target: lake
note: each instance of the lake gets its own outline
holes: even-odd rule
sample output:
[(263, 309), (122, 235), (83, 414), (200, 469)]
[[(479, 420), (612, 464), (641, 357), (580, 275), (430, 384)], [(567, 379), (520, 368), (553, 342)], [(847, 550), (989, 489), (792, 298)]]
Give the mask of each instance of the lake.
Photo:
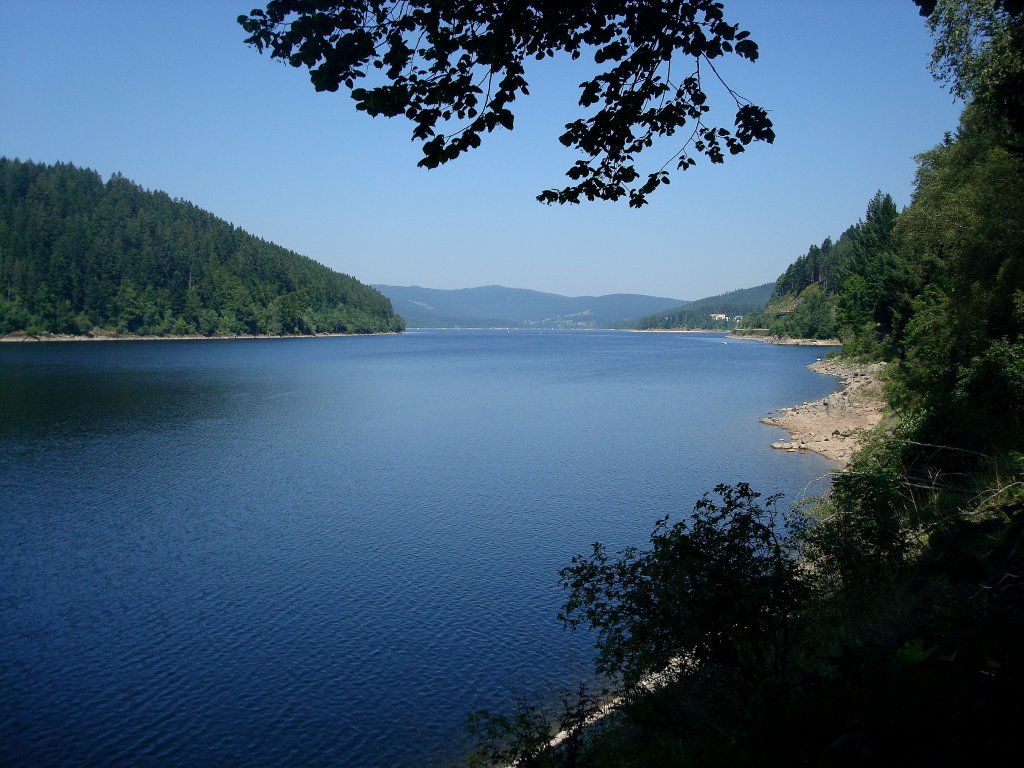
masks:
[(686, 515), (700, 495), (720, 482), (746, 481), (765, 494), (784, 491), (788, 502), (823, 488), (832, 465), (819, 456), (771, 451), (781, 431), (757, 423), (770, 410), (832, 393), (837, 383), (804, 368), (822, 349), (769, 345), (717, 335), (598, 332), (417, 331), (393, 336), (306, 339), (0, 344), (0, 763), (6, 766), (109, 765), (408, 766), (456, 764), (465, 748), (464, 717), (479, 707), (499, 708), (516, 692), (541, 692), (590, 676), (591, 640), (565, 632), (555, 617), (563, 598), (557, 571), (597, 539), (617, 548), (646, 543), (656, 517)]

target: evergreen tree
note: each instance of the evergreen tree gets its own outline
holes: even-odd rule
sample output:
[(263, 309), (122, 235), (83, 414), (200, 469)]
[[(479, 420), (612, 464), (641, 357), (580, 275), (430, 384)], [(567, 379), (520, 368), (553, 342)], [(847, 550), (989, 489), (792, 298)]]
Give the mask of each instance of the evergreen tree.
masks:
[[(0, 158), (0, 333), (88, 333), (94, 328), (128, 334), (229, 334), (349, 332), (360, 333), (402, 330), (404, 322), (393, 313), (390, 301), (371, 288), (293, 252), (251, 236), (187, 202), (144, 190), (117, 173), (104, 185), (97, 173), (67, 164), (45, 165)], [(281, 301), (288, 297), (283, 315)]]

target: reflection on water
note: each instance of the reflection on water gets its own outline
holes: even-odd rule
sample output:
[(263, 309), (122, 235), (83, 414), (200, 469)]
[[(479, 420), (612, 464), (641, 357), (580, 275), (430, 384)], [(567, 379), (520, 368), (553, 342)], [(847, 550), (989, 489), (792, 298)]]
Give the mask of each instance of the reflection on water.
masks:
[(719, 337), (655, 334), (450, 332), (349, 339), (18, 345), (0, 346), (0, 761), (4, 765), (128, 764), (411, 765), (442, 763), (457, 754), (466, 712), (506, 701), (514, 688), (533, 690), (574, 681), (589, 670), (588, 639), (565, 635), (554, 617), (561, 601), (557, 570), (596, 539), (617, 546), (645, 543), (655, 517), (691, 510), (694, 499), (719, 481), (749, 480), (755, 488), (794, 494), (830, 468), (822, 458), (769, 451), (776, 432), (756, 422), (768, 409), (828, 394), (835, 382), (802, 369), (817, 351), (738, 342), (722, 345)]
[(5, 371), (0, 398), (0, 438), (17, 436), (23, 439), (28, 436), (55, 438), (116, 432), (123, 433), (174, 428), (197, 418), (228, 418), (230, 408), (238, 403), (227, 398), (228, 382), (211, 377), (196, 380), (164, 374), (129, 372), (72, 372), (62, 375), (41, 375), (37, 372)]

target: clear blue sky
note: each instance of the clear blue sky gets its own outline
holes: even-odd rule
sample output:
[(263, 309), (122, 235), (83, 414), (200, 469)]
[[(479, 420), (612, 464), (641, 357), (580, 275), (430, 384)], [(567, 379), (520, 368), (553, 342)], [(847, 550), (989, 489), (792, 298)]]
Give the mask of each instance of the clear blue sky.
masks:
[(414, 167), (421, 154), (405, 121), (371, 119), (355, 110), (347, 94), (315, 94), (305, 72), (271, 61), (245, 45), (235, 17), (259, 3), (253, 0), (3, 0), (0, 4), (0, 155), (39, 162), (67, 161), (108, 175), (119, 171), (143, 186), (186, 199), (245, 229), (368, 282), (446, 288), (499, 284), (576, 295), (632, 292), (690, 299), (773, 280), (793, 259), (861, 218), (869, 198), (879, 188), (891, 193), (901, 207), (910, 202), (916, 154), (936, 144), (956, 126), (959, 107), (926, 72), (932, 42), (912, 0), (725, 0), (727, 16), (751, 31), (762, 52), (757, 64), (738, 61), (725, 69), (732, 88), (771, 110), (778, 139), (714, 167), (702, 162), (653, 195), (649, 207), (636, 212), (619, 203), (547, 208), (533, 200), (537, 191), (559, 185), (574, 156), (556, 142), (562, 125), (575, 116), (576, 88), (587, 71), (567, 61), (540, 62), (530, 74), (532, 96), (517, 104), (515, 132), (491, 134), (479, 151), (432, 172)]

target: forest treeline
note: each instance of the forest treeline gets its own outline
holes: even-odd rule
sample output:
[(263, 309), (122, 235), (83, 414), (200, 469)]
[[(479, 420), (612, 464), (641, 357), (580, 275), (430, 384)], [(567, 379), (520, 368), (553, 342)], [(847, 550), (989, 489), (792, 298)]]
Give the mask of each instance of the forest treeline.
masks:
[[(789, 514), (743, 482), (719, 485), (673, 521), (667, 515), (655, 523), (648, 547), (611, 551), (599, 542), (560, 571), (566, 598), (560, 618), (569, 629), (589, 628), (595, 636), (598, 689), (585, 684), (549, 699), (520, 697), (510, 713), (478, 712), (469, 718), (478, 746), (469, 763), (543, 766), (866, 765), (1004, 765), (1019, 762), (1019, 702), (1024, 680), (1024, 385), (1024, 4), (1016, 0), (918, 0), (936, 37), (933, 72), (967, 102), (957, 132), (919, 156), (913, 201), (903, 212), (881, 191), (869, 201), (864, 218), (837, 238), (812, 247), (778, 278), (765, 314), (745, 321), (780, 335), (842, 338), (847, 357), (885, 361), (883, 379), (888, 407), (882, 422), (823, 498), (802, 500)], [(611, 691), (618, 698), (610, 716), (598, 718)], [(550, 734), (562, 731), (560, 745), (550, 747)], [(656, 674), (661, 687), (640, 685)]]
[(974, 104), (965, 110), (957, 133), (920, 156), (912, 203), (901, 213), (890, 196), (879, 191), (868, 203), (865, 218), (845, 231), (834, 244), (829, 238), (800, 257), (778, 278), (765, 313), (744, 318), (743, 327), (767, 327), (772, 335), (811, 338), (840, 338), (846, 356), (897, 362), (888, 392), (893, 405), (918, 415), (931, 439), (951, 441), (963, 447), (1005, 446), (1019, 439), (1024, 423), (1024, 170), (1020, 135)]
[[(879, 191), (868, 204), (865, 218), (842, 233), (836, 241), (828, 237), (819, 245), (812, 245), (805, 254), (794, 261), (777, 280), (763, 312), (745, 317), (741, 327), (767, 329), (772, 336), (819, 339), (834, 339), (842, 335), (851, 345), (855, 336), (871, 333), (868, 303), (885, 315), (886, 327), (892, 322), (891, 313), (880, 309), (889, 306), (890, 295), (882, 296), (878, 291), (886, 284), (892, 290), (898, 290), (897, 285), (891, 285), (891, 270), (897, 249), (893, 230), (899, 212), (892, 197)], [(877, 295), (866, 296), (869, 282)]]
[[(566, 598), (560, 618), (569, 629), (588, 628), (595, 638), (598, 686), (584, 684), (551, 698), (520, 696), (509, 713), (476, 712), (468, 720), (478, 746), (469, 764), (543, 766), (863, 765), (872, 762), (919, 765), (1005, 764), (1016, 748), (1017, 704), (1024, 678), (1024, 345), (1024, 134), (972, 104), (955, 135), (920, 156), (914, 200), (902, 213), (883, 192), (871, 198), (864, 220), (796, 260), (775, 284), (769, 321), (778, 335), (842, 337), (847, 356), (885, 361), (888, 414), (847, 470), (834, 475), (831, 494), (806, 501), (790, 516), (744, 483), (717, 486), (688, 513), (656, 522), (648, 547), (611, 551), (600, 543), (560, 571)], [(610, 692), (618, 696), (612, 715), (595, 720)], [(641, 684), (656, 673), (666, 684), (652, 692)], [(548, 746), (552, 732), (567, 734), (556, 749)]]
[[(768, 283), (763, 285), (737, 290), (691, 302), (673, 310), (644, 317), (626, 326), (644, 330), (662, 329), (709, 330), (725, 330), (735, 328), (737, 323), (735, 318), (762, 311), (771, 293), (772, 284)], [(726, 315), (725, 319), (714, 315)]]
[(22, 330), (28, 334), (216, 335), (261, 334), (371, 333), (403, 330), (403, 320), (393, 313), (390, 301), (374, 289), (303, 256), (249, 234), (190, 203), (146, 190), (117, 173), (104, 183), (97, 172), (67, 164), (47, 165), (0, 157), (0, 335)]

